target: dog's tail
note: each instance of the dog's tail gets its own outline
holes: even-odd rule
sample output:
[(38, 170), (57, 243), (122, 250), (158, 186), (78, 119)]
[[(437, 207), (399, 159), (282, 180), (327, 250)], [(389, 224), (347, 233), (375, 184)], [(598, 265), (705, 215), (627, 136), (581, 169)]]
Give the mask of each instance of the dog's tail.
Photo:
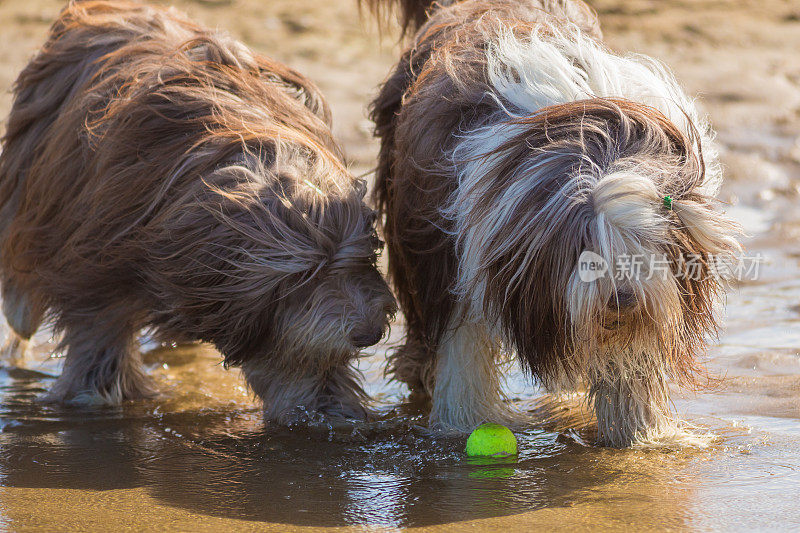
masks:
[(387, 16), (396, 12), (404, 35), (410, 33), (416, 32), (428, 19), (431, 12), (439, 7), (446, 6), (452, 4), (456, 0), (359, 0), (362, 5), (366, 5), (371, 12), (380, 20), (384, 20)]

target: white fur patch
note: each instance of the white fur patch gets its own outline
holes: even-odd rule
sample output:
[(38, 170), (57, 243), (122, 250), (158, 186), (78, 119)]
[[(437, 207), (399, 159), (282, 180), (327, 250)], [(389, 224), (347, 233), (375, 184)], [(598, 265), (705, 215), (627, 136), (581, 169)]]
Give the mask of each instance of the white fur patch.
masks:
[(721, 171), (716, 162), (716, 155), (710, 144), (712, 133), (706, 121), (700, 118), (693, 101), (685, 93), (667, 67), (654, 59), (639, 54), (616, 55), (575, 27), (557, 28), (543, 25), (539, 31), (523, 38), (516, 37), (510, 28), (491, 44), (487, 53), (489, 82), (495, 91), (489, 95), (501, 103), (509, 117), (531, 115), (543, 107), (596, 97), (617, 97), (647, 105), (659, 110), (685, 134), (690, 134), (692, 124), (701, 137), (706, 167), (706, 179), (701, 188), (704, 195), (715, 196), (721, 184)]
[[(430, 426), (442, 430), (471, 431), (483, 422), (504, 423), (508, 424), (522, 419), (522, 414), (514, 412), (505, 400), (501, 390), (498, 344), (483, 324), (474, 322), (458, 323), (458, 317), (451, 324), (438, 351), (435, 386)], [(454, 316), (459, 317), (461, 313), (455, 312)]]

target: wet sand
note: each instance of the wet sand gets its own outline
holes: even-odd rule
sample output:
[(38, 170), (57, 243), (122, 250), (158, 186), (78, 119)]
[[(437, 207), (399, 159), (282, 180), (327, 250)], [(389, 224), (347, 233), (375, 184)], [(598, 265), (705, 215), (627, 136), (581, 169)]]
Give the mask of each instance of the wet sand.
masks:
[[(595, 0), (610, 46), (653, 55), (668, 63), (714, 121), (726, 174), (723, 198), (748, 231), (747, 254), (766, 258), (757, 280), (743, 283), (728, 295), (724, 332), (706, 357), (710, 374), (723, 378), (713, 389), (676, 395), (676, 409), (684, 418), (716, 436), (707, 449), (614, 450), (587, 446), (583, 437), (581, 410), (552, 411), (549, 400), (512, 370), (506, 387), (519, 406), (558, 415), (560, 424), (541, 423), (519, 433), (521, 455), (516, 463), (476, 464), (464, 458), (460, 439), (434, 439), (420, 434), (420, 408), (407, 402), (405, 388), (382, 377), (384, 351), (402, 335), (402, 324), (394, 325), (392, 338), (359, 362), (385, 421), (373, 427), (290, 429), (266, 427), (237, 373), (224, 371), (215, 352), (203, 347), (161, 347), (144, 340), (148, 367), (163, 387), (160, 399), (113, 408), (82, 410), (39, 406), (34, 398), (52, 383), (60, 362), (46, 331), (37, 335), (35, 352), (23, 366), (0, 368), (0, 529), (18, 531), (86, 530), (283, 531), (308, 528), (462, 530), (597, 529), (620, 530), (708, 530), (797, 529), (800, 523), (800, 114), (800, 3), (780, 0)], [(360, 20), (354, 1), (282, 0), (204, 0), (175, 4), (207, 23), (228, 29), (254, 47), (296, 67), (317, 81), (332, 103), (336, 130), (357, 172), (368, 172), (376, 152), (364, 106), (396, 56), (393, 33), (379, 41), (374, 26)], [(0, 1), (0, 86), (5, 90), (39, 44), (62, 3), (48, 0)], [(6, 115), (11, 97), (0, 95), (0, 114)]]

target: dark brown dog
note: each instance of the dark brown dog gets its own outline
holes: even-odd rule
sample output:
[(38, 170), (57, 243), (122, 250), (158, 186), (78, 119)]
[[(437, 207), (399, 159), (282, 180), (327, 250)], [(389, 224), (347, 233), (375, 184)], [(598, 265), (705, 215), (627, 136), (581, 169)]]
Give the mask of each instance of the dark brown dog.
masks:
[[(407, 342), (393, 357), (391, 369), (397, 378), (433, 397), (432, 424), (465, 432), (482, 422), (516, 419), (502, 398), (496, 359), (513, 352), (532, 376), (553, 392), (587, 387), (597, 415), (600, 443), (619, 446), (681, 436), (669, 413), (668, 380), (693, 382), (696, 356), (716, 329), (712, 306), (721, 284), (712, 274), (715, 256), (727, 259), (739, 249), (735, 226), (720, 214), (713, 199), (722, 180), (707, 126), (666, 68), (642, 56), (619, 56), (604, 48), (595, 14), (580, 0), (374, 0), (367, 3), (377, 10), (398, 7), (405, 30), (415, 32), (412, 43), (374, 101), (372, 114), (381, 143), (376, 193), (389, 253), (390, 276), (408, 324)], [(697, 258), (697, 275), (684, 277), (677, 267), (690, 258)], [(619, 266), (638, 257), (639, 271), (620, 277)], [(587, 266), (605, 265), (609, 272), (581, 272), (585, 257)]]
[(363, 204), (364, 184), (348, 173), (331, 135), (328, 110), (318, 90), (304, 77), (282, 65), (254, 53), (226, 35), (201, 28), (175, 12), (128, 2), (70, 2), (53, 26), (46, 44), (20, 75), (0, 159), (0, 226), (3, 309), (13, 330), (10, 347), (19, 349), (47, 317), (63, 335), (64, 369), (49, 395), (58, 402), (119, 401), (150, 395), (151, 389), (141, 368), (135, 340), (142, 327), (154, 328), (159, 336), (214, 343), (229, 365), (241, 365), (250, 387), (264, 401), (267, 418), (288, 421), (297, 406), (343, 416), (363, 417), (363, 393), (350, 362), (360, 348), (379, 342), (395, 304), (375, 265), (379, 243), (373, 229), (374, 213)]

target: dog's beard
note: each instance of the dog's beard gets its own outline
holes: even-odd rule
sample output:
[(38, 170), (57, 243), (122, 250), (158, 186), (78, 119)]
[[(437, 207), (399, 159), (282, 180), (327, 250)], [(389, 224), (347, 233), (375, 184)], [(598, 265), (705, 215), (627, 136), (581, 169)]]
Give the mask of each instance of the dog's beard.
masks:
[(265, 419), (284, 424), (291, 424), (298, 421), (311, 422), (312, 413), (348, 418), (365, 418), (368, 412), (363, 406), (367, 396), (359, 383), (358, 373), (351, 363), (360, 351), (348, 339), (347, 315), (335, 314), (336, 309), (321, 310), (299, 308), (281, 310), (280, 320), (261, 327), (262, 334), (254, 333), (250, 339), (240, 337), (236, 345), (236, 358), (253, 393), (263, 401)]
[(229, 355), (229, 360), (241, 365), (248, 384), (255, 394), (264, 401), (264, 418), (284, 424), (297, 422), (312, 423), (316, 417), (328, 415), (338, 418), (368, 418), (370, 412), (365, 406), (367, 397), (360, 384), (359, 373), (352, 363), (362, 348), (354, 341), (365, 327), (374, 330), (370, 339), (364, 343), (374, 344), (384, 333), (396, 306), (383, 280), (369, 268), (355, 268), (349, 276), (317, 279), (294, 290), (288, 289), (275, 307), (263, 313), (264, 320), (250, 325), (244, 334), (232, 336), (236, 352)]
[[(687, 306), (681, 283), (671, 270), (655, 273), (644, 267), (639, 279), (619, 281), (609, 277), (588, 282), (579, 280), (578, 272), (573, 272), (565, 298), (568, 321), (565, 351), (551, 358), (557, 362), (551, 375), (545, 377), (549, 389), (573, 389), (586, 384), (589, 389), (589, 401), (593, 403), (598, 423), (598, 441), (614, 446), (625, 446), (635, 442), (662, 442), (691, 439), (670, 412), (669, 385), (673, 382), (683, 385), (694, 385), (697, 371), (696, 354), (704, 350), (705, 336), (715, 328), (711, 309), (702, 320), (687, 321), (685, 317), (693, 311)], [(698, 298), (710, 299), (716, 293), (718, 281), (707, 278), (697, 285), (704, 294), (694, 294)]]

